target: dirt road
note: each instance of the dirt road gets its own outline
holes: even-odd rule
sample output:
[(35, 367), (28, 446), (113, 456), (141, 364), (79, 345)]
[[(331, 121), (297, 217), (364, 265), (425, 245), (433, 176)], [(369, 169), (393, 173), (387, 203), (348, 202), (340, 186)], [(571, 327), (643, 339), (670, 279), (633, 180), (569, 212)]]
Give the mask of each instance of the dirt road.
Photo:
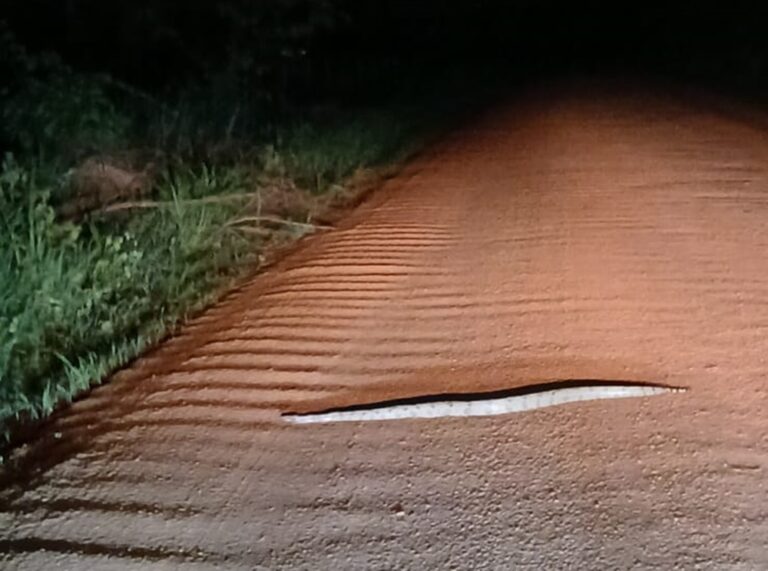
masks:
[[(189, 325), (181, 334), (57, 418), (18, 463), (18, 480), (3, 491), (0, 518), (0, 559), (3, 569), (193, 570), (224, 569), (767, 569), (768, 558), (768, 136), (757, 129), (701, 107), (644, 96), (574, 94), (521, 101), (487, 115), (422, 156), (335, 230), (307, 240), (298, 250)], [(600, 400), (494, 417), (291, 425), (280, 420), (279, 412), (448, 392), (479, 392), (571, 379), (642, 381), (689, 387), (685, 393), (616, 400)]]

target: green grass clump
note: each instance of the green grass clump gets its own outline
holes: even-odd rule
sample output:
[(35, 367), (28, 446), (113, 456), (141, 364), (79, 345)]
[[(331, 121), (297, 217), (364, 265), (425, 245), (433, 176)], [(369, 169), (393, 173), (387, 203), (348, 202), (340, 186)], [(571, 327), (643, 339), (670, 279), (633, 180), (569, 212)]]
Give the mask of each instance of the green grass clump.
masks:
[(187, 171), (160, 184), (160, 193), (169, 199), (167, 205), (120, 221), (91, 222), (82, 225), (57, 221), (49, 200), (53, 183), (43, 172), (6, 160), (0, 173), (0, 370), (0, 425), (23, 413), (33, 418), (48, 414), (59, 403), (73, 397), (140, 352), (192, 308), (196, 307), (241, 269), (255, 249), (254, 241), (226, 223), (233, 215), (235, 206), (184, 202), (191, 196), (221, 192), (243, 192), (232, 185), (244, 183), (237, 175), (230, 178), (228, 189), (216, 177)]
[(303, 188), (319, 193), (342, 181), (357, 169), (401, 160), (416, 148), (428, 129), (405, 108), (387, 111), (360, 111), (352, 115), (323, 121), (309, 120), (279, 130), (275, 149), (278, 167), (282, 174), (295, 181)]

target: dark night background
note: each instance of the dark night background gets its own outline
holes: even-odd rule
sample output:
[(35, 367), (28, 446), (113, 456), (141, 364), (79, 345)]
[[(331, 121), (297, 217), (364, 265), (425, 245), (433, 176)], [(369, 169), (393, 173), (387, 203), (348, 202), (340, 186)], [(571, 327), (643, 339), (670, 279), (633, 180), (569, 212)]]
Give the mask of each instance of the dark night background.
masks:
[(536, 77), (565, 74), (647, 74), (759, 89), (765, 83), (767, 10), (756, 4), (743, 6), (732, 3), (556, 2), (478, 0), (459, 3), (393, 0), (261, 0), (192, 1), (144, 0), (117, 3), (100, 0), (7, 0), (1, 14), (19, 42), (33, 52), (54, 51), (77, 70), (105, 73), (157, 94), (194, 82), (211, 81), (230, 71), (244, 89), (258, 88), (296, 98), (332, 95), (336, 97), (402, 90), (410, 82), (427, 80), (451, 72), (502, 79), (512, 84)]

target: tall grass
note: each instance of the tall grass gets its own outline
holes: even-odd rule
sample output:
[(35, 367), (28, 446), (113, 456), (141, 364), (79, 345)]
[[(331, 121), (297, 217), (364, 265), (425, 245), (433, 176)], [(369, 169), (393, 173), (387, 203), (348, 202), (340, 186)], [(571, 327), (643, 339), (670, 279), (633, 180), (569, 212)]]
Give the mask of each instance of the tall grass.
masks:
[(278, 143), (277, 148), (281, 155), (286, 173), (301, 186), (316, 192), (321, 192), (348, 176), (357, 168), (376, 165), (401, 158), (413, 148), (406, 143), (414, 144), (417, 137), (417, 123), (409, 123), (405, 113), (385, 112), (376, 113), (368, 111), (343, 119), (321, 122), (307, 121), (278, 131)]
[(48, 201), (50, 194), (42, 173), (6, 159), (0, 174), (0, 286), (0, 423), (25, 412), (32, 418), (47, 414), (58, 404), (102, 379), (108, 370), (124, 363), (238, 272), (258, 248), (253, 239), (225, 223), (233, 214), (233, 206), (210, 204), (185, 204), (188, 197), (214, 191), (242, 192), (234, 176), (228, 188), (202, 188), (212, 181), (192, 172), (162, 184), (161, 192), (171, 198), (168, 207), (134, 216), (110, 228), (95, 221), (84, 225), (58, 222)]

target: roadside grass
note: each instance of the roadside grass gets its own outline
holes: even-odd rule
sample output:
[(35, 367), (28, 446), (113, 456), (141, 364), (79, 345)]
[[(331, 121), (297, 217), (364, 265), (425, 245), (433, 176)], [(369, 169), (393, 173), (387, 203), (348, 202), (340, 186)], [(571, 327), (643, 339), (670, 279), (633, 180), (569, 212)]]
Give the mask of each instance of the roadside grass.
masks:
[[(201, 305), (246, 266), (252, 266), (260, 239), (226, 223), (233, 215), (235, 206), (224, 204), (186, 205), (185, 199), (194, 194), (204, 194), (199, 178), (182, 177), (176, 182), (165, 181), (160, 190), (170, 198), (169, 207), (136, 214), (121, 221), (92, 221), (80, 225), (58, 221), (48, 201), (50, 194), (43, 174), (7, 159), (0, 175), (0, 266), (0, 408), (0, 423), (23, 414), (33, 419), (50, 413), (57, 406), (97, 382), (116, 367), (122, 365), (163, 334), (190, 311)], [(232, 187), (231, 192), (242, 192), (242, 187)]]
[(362, 111), (349, 117), (320, 121), (308, 121), (278, 130), (276, 146), (279, 166), (283, 173), (302, 187), (316, 193), (321, 193), (352, 174), (357, 168), (374, 166), (389, 162), (401, 162), (420, 146), (431, 129), (427, 125), (424, 118), (412, 109), (402, 107), (388, 112)]

